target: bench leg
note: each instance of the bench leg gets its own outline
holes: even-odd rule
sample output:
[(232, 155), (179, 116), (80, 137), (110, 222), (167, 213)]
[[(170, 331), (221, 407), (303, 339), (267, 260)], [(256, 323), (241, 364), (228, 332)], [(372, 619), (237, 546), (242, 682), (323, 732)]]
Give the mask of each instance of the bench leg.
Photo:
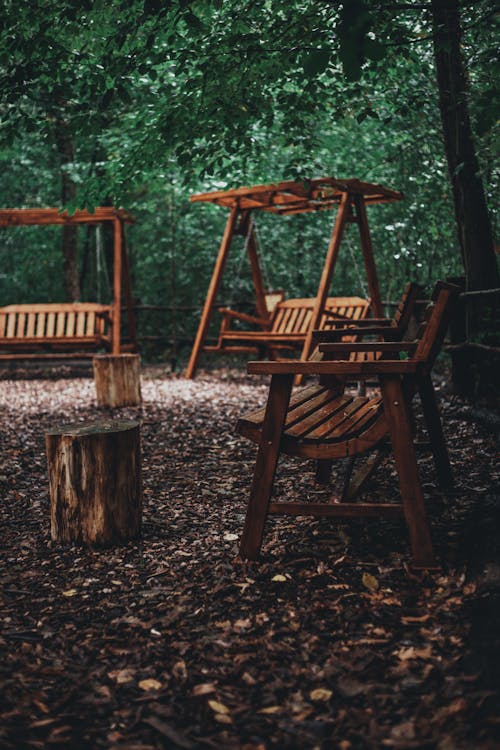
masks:
[(326, 487), (329, 483), (331, 474), (332, 464), (332, 460), (328, 459), (318, 459), (316, 463), (315, 482)]
[(293, 383), (293, 376), (287, 375), (276, 375), (272, 377), (263, 425), (257, 455), (253, 478), (240, 545), (240, 556), (252, 560), (257, 558), (260, 552), (265, 525), (279, 453), (281, 439)]
[(398, 377), (385, 376), (381, 380), (381, 386), (384, 402), (384, 409), (388, 422), (392, 447), (399, 479), (404, 517), (408, 528), (413, 559), (413, 566), (417, 568), (437, 568), (431, 538), (430, 531), (418, 469), (413, 439), (413, 432), (408, 408), (403, 392), (401, 382)]
[(424, 415), (439, 483), (441, 487), (451, 487), (453, 483), (453, 479), (449, 456), (443, 432), (442, 425), (435, 394), (430, 375), (427, 375), (419, 380), (418, 386)]

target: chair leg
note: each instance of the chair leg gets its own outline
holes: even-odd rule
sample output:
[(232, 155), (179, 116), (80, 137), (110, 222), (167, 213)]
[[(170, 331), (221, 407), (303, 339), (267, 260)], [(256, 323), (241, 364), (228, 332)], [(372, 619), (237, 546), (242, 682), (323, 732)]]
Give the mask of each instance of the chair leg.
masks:
[(378, 467), (387, 456), (389, 451), (385, 445), (384, 447), (380, 448), (373, 454), (367, 458), (349, 482), (346, 492), (345, 500), (352, 500), (360, 493), (375, 472)]
[(404, 515), (408, 529), (413, 559), (413, 566), (417, 568), (436, 568), (436, 564), (422, 489), (419, 476), (412, 434), (411, 421), (401, 383), (398, 377), (385, 376), (380, 380), (384, 403), (384, 409), (388, 422), (392, 447), (398, 474)]
[(332, 460), (328, 459), (318, 459), (316, 463), (316, 467), (315, 480), (318, 484), (325, 486), (329, 484), (331, 474), (332, 464)]
[(276, 375), (272, 377), (263, 425), (257, 455), (253, 478), (240, 545), (240, 556), (252, 560), (257, 558), (260, 552), (265, 525), (279, 453), (280, 444), (292, 388), (293, 376), (287, 375)]
[(442, 425), (435, 394), (430, 375), (427, 375), (420, 379), (418, 384), (421, 402), (430, 442), (439, 483), (441, 487), (450, 487), (454, 484), (449, 456), (443, 432)]

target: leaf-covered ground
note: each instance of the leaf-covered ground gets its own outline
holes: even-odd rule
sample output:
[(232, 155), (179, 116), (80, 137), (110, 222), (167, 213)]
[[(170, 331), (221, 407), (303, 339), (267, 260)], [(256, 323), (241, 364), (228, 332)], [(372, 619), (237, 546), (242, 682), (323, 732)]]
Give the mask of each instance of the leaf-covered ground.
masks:
[[(0, 747), (9, 749), (58, 747), (76, 749), (149, 750), (160, 748), (331, 749), (425, 748), (494, 750), (500, 741), (498, 673), (500, 577), (498, 563), (498, 507), (495, 501), (495, 438), (464, 418), (464, 405), (448, 395), (443, 401), (446, 430), (457, 482), (454, 494), (443, 495), (436, 486), (432, 460), (424, 453), (420, 465), (442, 572), (415, 576), (409, 571), (405, 529), (395, 521), (355, 523), (340, 527), (327, 520), (283, 518), (269, 523), (261, 562), (240, 562), (237, 550), (256, 448), (234, 434), (238, 414), (264, 400), (266, 384), (231, 371), (206, 372), (193, 383), (149, 369), (143, 379), (143, 407), (115, 410), (115, 415), (142, 419), (144, 510), (142, 541), (106, 550), (66, 547), (50, 542), (48, 485), (43, 432), (60, 423), (99, 418), (92, 379), (0, 379), (1, 608), (0, 613)], [(317, 496), (310, 465), (286, 460), (280, 466), (276, 492), (292, 497)], [(371, 490), (377, 496), (397, 498), (393, 465), (389, 462), (380, 468)]]

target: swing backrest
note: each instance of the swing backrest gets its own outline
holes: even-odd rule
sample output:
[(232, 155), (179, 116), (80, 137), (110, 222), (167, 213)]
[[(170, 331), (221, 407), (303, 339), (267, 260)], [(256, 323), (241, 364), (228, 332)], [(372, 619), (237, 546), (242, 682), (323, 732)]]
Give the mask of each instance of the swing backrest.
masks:
[[(295, 299), (284, 300), (276, 305), (272, 316), (270, 334), (300, 334), (305, 335), (309, 331), (311, 320), (316, 302), (316, 298), (299, 298)], [(369, 301), (360, 297), (330, 297), (325, 301), (325, 311), (322, 316), (319, 325), (320, 329), (324, 328), (328, 321), (345, 319), (347, 321), (358, 320), (366, 317), (369, 307)]]

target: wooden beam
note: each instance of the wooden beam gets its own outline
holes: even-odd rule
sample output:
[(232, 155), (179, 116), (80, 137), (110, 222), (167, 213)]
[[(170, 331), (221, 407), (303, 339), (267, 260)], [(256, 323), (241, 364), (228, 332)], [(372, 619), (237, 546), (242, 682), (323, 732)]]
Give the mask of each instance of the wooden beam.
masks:
[(265, 290), (259, 260), (254, 225), (251, 215), (248, 220), (247, 252), (251, 268), (251, 272), (256, 296), (256, 307), (258, 316), (266, 320), (270, 317), (267, 308), (265, 298)]
[(120, 219), (115, 219), (114, 224), (114, 258), (113, 281), (113, 304), (112, 327), (112, 354), (116, 355), (120, 353), (120, 336), (121, 314), (121, 287), (122, 265), (122, 224)]
[(198, 362), (209, 325), (212, 312), (219, 286), (221, 281), (235, 228), (237, 216), (239, 211), (237, 206), (233, 206), (227, 221), (220, 247), (207, 293), (201, 318), (185, 376), (188, 379), (192, 379), (195, 374)]
[(130, 268), (126, 237), (123, 225), (122, 228), (122, 256), (123, 278), (124, 293), (127, 312), (128, 335), (135, 349), (137, 346), (137, 335), (135, 315), (134, 313), (132, 292), (130, 274)]
[(357, 216), (366, 275), (371, 299), (371, 306), (373, 315), (380, 317), (383, 313), (378, 278), (374, 259), (373, 250), (367, 217), (364, 199), (362, 195), (355, 195), (354, 200)]
[(15, 209), (0, 209), (0, 226), (54, 225), (78, 224), (80, 223), (93, 224), (105, 221), (115, 221), (117, 217), (128, 223), (132, 223), (134, 219), (129, 213), (123, 210), (110, 207), (98, 207), (91, 213), (85, 210), (79, 210), (71, 215), (57, 208)]
[(348, 216), (350, 212), (351, 202), (351, 198), (350, 194), (346, 192), (342, 196), (339, 208), (334, 225), (329, 246), (317, 292), (315, 305), (311, 318), (309, 330), (304, 345), (301, 356), (301, 360), (307, 360), (311, 353), (312, 347), (312, 336), (313, 330), (318, 328), (324, 308), (337, 259)]

